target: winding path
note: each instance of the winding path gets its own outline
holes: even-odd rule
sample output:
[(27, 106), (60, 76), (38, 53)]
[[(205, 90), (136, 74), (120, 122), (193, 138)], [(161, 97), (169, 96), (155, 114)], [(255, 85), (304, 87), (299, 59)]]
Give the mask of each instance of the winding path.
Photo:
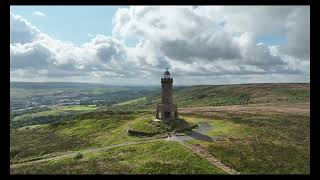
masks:
[(201, 157), (208, 160), (210, 163), (226, 172), (226, 173), (231, 174), (237, 175), (241, 173), (235, 170), (229, 167), (224, 164), (218, 159), (211, 155), (206, 149), (199, 145), (194, 145), (181, 142), (180, 143), (197, 154)]
[(95, 152), (103, 150), (107, 150), (111, 148), (124, 146), (138, 144), (144, 143), (161, 140), (163, 138), (156, 138), (158, 139), (153, 139), (141, 141), (135, 141), (118, 144), (107, 146), (102, 147), (90, 148), (83, 150), (67, 152), (68, 153), (64, 153), (61, 155), (57, 155), (53, 157), (46, 158), (38, 160), (29, 161), (10, 165), (10, 168), (13, 168), (21, 166), (35, 163), (44, 162), (52, 160), (58, 160), (62, 158), (73, 157), (77, 155), (79, 153), (86, 153)]
[(206, 141), (211, 140), (209, 141), (214, 141), (209, 137), (202, 134), (204, 132), (212, 129), (213, 128), (209, 125), (204, 123), (200, 123), (199, 126), (192, 134), (183, 136), (178, 136), (174, 135), (167, 137), (158, 138), (140, 141), (135, 141), (112, 145), (101, 147), (90, 148), (83, 150), (67, 152), (60, 155), (55, 155), (57, 156), (47, 158), (19, 163), (10, 165), (10, 168), (14, 168), (26, 165), (53, 160), (58, 160), (63, 158), (74, 157), (79, 153), (86, 153), (95, 152), (103, 150), (107, 150), (116, 147), (145, 143), (155, 141), (164, 140), (171, 141), (175, 141), (183, 145), (201, 157), (208, 160), (211, 164), (221, 169), (227, 173), (230, 174), (240, 174), (240, 173), (224, 164), (218, 159), (211, 155), (205, 148), (200, 145), (194, 145), (187, 142), (187, 140), (194, 139), (201, 139)]
[(224, 164), (218, 159), (210, 154), (205, 148), (198, 144), (194, 145), (187, 142), (187, 140), (194, 139), (199, 139), (205, 141), (214, 141), (214, 138), (201, 134), (212, 129), (214, 127), (212, 127), (207, 123), (200, 123), (198, 128), (189, 136), (178, 136), (174, 135), (170, 137), (166, 137), (168, 138), (166, 140), (178, 142), (186, 147), (201, 157), (208, 160), (211, 164), (221, 169), (227, 173), (230, 174), (237, 175), (241, 173)]

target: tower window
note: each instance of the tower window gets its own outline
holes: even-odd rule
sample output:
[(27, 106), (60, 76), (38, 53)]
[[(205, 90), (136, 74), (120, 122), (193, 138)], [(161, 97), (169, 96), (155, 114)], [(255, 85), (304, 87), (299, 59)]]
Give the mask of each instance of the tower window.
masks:
[(170, 118), (170, 112), (164, 112), (164, 118)]

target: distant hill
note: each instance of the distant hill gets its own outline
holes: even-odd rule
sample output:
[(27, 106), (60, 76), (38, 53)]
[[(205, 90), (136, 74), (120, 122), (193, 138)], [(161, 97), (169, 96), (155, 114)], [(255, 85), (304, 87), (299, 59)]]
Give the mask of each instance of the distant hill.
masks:
[[(310, 98), (310, 83), (259, 83), (255, 84), (244, 84), (222, 85), (207, 85), (185, 86), (173, 86), (173, 101), (180, 107), (213, 106), (260, 103), (276, 103), (309, 102)], [(31, 94), (47, 94), (50, 92), (54, 93), (59, 89), (72, 89), (72, 91), (93, 93), (118, 92), (125, 93), (135, 92), (135, 95), (133, 99), (127, 99), (112, 106), (111, 109), (126, 110), (133, 110), (154, 109), (160, 101), (161, 90), (159, 86), (111, 86), (103, 84), (85, 83), (48, 82), (11, 82), (11, 95), (17, 96)], [(33, 91), (25, 91), (29, 89)], [(91, 89), (90, 92), (86, 90)], [(110, 107), (105, 108), (110, 109)]]
[[(201, 85), (197, 86), (175, 87), (173, 90), (173, 99), (175, 103), (177, 103), (178, 107), (212, 106), (231, 105), (251, 103), (276, 103), (305, 102), (309, 102), (310, 98), (310, 83), (262, 83), (260, 84), (247, 84), (225, 85)], [(160, 104), (160, 89), (159, 94), (151, 96), (147, 96), (138, 100), (132, 100), (113, 106), (117, 109), (129, 109), (133, 110), (140, 109), (154, 109), (159, 102)]]
[(116, 86), (104, 84), (94, 83), (87, 83), (65, 82), (10, 82), (10, 97), (21, 97), (39, 95), (53, 95), (59, 92), (66, 91), (70, 93), (74, 92), (79, 93), (93, 94), (114, 93), (120, 92), (129, 94), (131, 93), (140, 94), (138, 93), (145, 94), (146, 91), (151, 92), (153, 91), (158, 92), (159, 86)]
[(67, 82), (10, 82), (10, 87), (19, 88), (35, 88), (39, 89), (54, 88), (89, 88), (106, 87), (110, 87), (110, 85), (101, 84), (95, 83), (85, 83)]

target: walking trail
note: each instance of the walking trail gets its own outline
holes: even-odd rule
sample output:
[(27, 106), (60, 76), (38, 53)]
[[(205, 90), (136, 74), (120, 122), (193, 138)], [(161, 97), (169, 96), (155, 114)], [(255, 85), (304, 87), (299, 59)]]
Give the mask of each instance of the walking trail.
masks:
[(187, 142), (187, 140), (194, 139), (199, 139), (205, 141), (215, 141), (210, 137), (202, 134), (203, 132), (211, 130), (213, 128), (207, 123), (198, 123), (199, 127), (188, 136), (178, 136), (174, 135), (167, 137), (167, 140), (176, 141), (183, 145), (201, 157), (208, 160), (211, 164), (221, 169), (227, 173), (237, 175), (241, 173), (224, 164), (218, 159), (210, 154), (205, 148), (198, 144), (194, 145)]
[(72, 157), (76, 156), (78, 153), (86, 153), (95, 152), (103, 150), (107, 150), (111, 148), (124, 146), (138, 144), (144, 143), (161, 140), (161, 139), (157, 138), (159, 139), (154, 139), (141, 141), (137, 141), (129, 142), (118, 144), (107, 146), (102, 147), (90, 148), (84, 150), (76, 151), (72, 151), (51, 157), (38, 160), (29, 161), (15, 164), (10, 165), (10, 168), (13, 168), (21, 166), (28, 165), (35, 163), (43, 162), (53, 160), (58, 160), (63, 158)]
[(152, 139), (141, 141), (137, 141), (129, 142), (102, 147), (90, 148), (83, 150), (77, 151), (73, 151), (47, 158), (19, 163), (10, 165), (10, 168), (14, 168), (26, 165), (53, 160), (58, 160), (63, 158), (74, 157), (79, 153), (86, 153), (95, 152), (103, 150), (107, 150), (111, 148), (124, 146), (144, 143), (161, 140), (165, 140), (174, 141), (178, 142), (186, 147), (203, 158), (208, 160), (211, 164), (221, 169), (227, 173), (230, 174), (240, 174), (240, 173), (224, 164), (218, 159), (211, 155), (205, 148), (200, 145), (193, 145), (187, 142), (187, 140), (194, 139), (199, 139), (205, 141), (212, 141), (214, 140), (210, 137), (202, 134), (204, 132), (212, 129), (212, 128), (209, 124), (205, 123), (200, 123), (198, 128), (190, 134), (189, 135), (179, 136), (173, 135), (166, 138), (160, 138)]

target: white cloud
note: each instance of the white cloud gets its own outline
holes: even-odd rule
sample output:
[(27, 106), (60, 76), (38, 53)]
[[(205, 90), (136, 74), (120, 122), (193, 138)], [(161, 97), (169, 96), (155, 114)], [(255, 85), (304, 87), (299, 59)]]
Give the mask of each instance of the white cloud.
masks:
[(34, 11), (33, 14), (34, 16), (38, 16), (45, 17), (47, 15), (45, 13), (38, 11)]
[[(42, 32), (32, 25), (26, 20), (11, 13), (11, 23), (12, 25), (10, 31), (11, 35), (20, 32), (21, 36), (15, 36), (14, 41), (10, 45), (10, 68), (13, 73), (11, 74), (22, 75), (22, 70), (26, 70), (24, 76), (29, 75), (31, 79), (36, 76), (58, 77), (69, 76), (89, 76), (99, 74), (104, 77), (120, 75), (119, 77), (128, 75), (125, 72), (130, 64), (126, 57), (126, 49), (125, 45), (115, 38), (98, 35), (90, 40), (90, 41), (80, 46), (76, 46), (72, 44), (54, 39)], [(98, 73), (98, 72), (108, 71), (108, 73)], [(134, 68), (134, 63), (129, 67)], [(15, 71), (20, 73), (14, 73)]]
[[(11, 77), (15, 79), (40, 77), (46, 79), (54, 79), (61, 78), (76, 81), (80, 80), (100, 82), (141, 83), (143, 79), (147, 79), (150, 84), (157, 84), (160, 75), (167, 66), (181, 83), (202, 83), (206, 84), (224, 82), (250, 82), (289, 81), (309, 81), (310, 72), (309, 41), (309, 10), (304, 7), (246, 7), (200, 6), (196, 8), (184, 6), (175, 7), (157, 6), (139, 7), (119, 8), (113, 19), (113, 36), (95, 35), (90, 41), (79, 46), (55, 39), (42, 32), (23, 18), (14, 14), (10, 13), (10, 61)], [(270, 46), (262, 43), (256, 44), (256, 37), (267, 34), (287, 36), (288, 43), (284, 45)], [(135, 37), (140, 41), (135, 47), (129, 47), (124, 43), (126, 38)]]
[(287, 33), (288, 40), (288, 44), (283, 49), (283, 51), (289, 55), (292, 55), (299, 58), (309, 60), (310, 56), (310, 7), (300, 7), (291, 12), (288, 16), (287, 21), (285, 25)]
[(29, 43), (31, 42), (41, 34), (39, 29), (34, 26), (26, 20), (20, 16), (18, 15), (16, 15), (10, 12), (10, 43)]
[[(167, 7), (163, 6), (157, 7), (144, 7), (140, 6), (121, 9), (117, 12), (113, 20), (114, 27), (113, 33), (121, 38), (138, 37), (143, 42), (139, 44), (140, 58), (151, 64), (158, 64), (159, 59), (166, 59), (169, 65), (180, 74), (198, 75), (202, 76), (211, 74), (216, 75), (223, 74), (228, 75), (237, 74), (241, 75), (246, 74), (266, 74), (270, 73), (283, 74), (291, 72), (304, 73), (304, 71), (294, 70), (282, 56), (272, 55), (270, 47), (261, 43), (256, 45), (256, 36), (263, 34), (281, 34), (286, 33), (285, 23), (291, 13), (297, 10), (297, 7), (226, 7), (214, 7), (201, 6), (197, 8), (187, 7)], [(299, 21), (303, 21), (302, 17)]]
[(194, 10), (200, 16), (209, 18), (210, 20), (215, 21), (225, 26), (225, 30), (232, 33), (237, 32), (241, 33), (248, 32), (252, 32), (257, 35), (266, 34), (281, 34), (285, 33), (285, 29), (284, 24), (286, 21), (288, 15), (292, 10), (296, 8), (295, 6), (199, 6)]

